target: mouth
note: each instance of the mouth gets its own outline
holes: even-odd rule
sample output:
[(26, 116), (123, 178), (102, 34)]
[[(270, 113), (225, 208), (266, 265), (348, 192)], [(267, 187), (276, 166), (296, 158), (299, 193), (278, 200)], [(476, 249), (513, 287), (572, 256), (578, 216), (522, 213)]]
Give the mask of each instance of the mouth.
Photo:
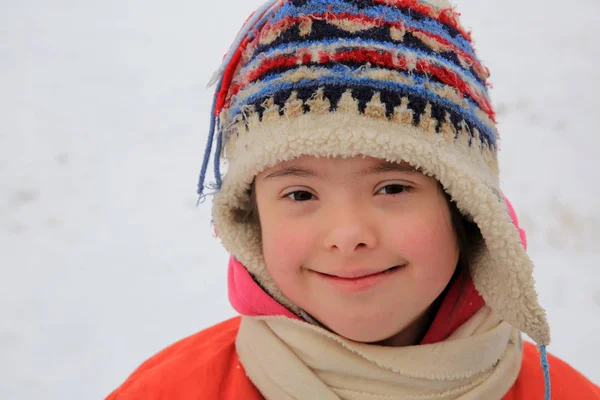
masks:
[(330, 274), (319, 272), (319, 274), (324, 275), (331, 278), (352, 281), (373, 277), (375, 276), (387, 274), (406, 267), (406, 263), (402, 265), (398, 265), (394, 266), (382, 271), (372, 272), (363, 272), (359, 271), (346, 273), (334, 274)]
[(359, 271), (351, 271), (335, 274), (331, 274), (316, 272), (318, 277), (330, 287), (339, 293), (352, 294), (368, 292), (375, 289), (386, 282), (392, 282), (392, 278), (401, 272), (408, 264), (394, 266), (387, 269), (374, 272), (365, 270)]

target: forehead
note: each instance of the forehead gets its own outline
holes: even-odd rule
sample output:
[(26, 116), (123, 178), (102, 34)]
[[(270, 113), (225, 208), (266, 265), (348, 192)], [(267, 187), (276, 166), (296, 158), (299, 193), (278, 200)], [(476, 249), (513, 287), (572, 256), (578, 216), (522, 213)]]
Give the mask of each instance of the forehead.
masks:
[(360, 156), (348, 158), (334, 157), (336, 158), (319, 158), (312, 156), (305, 156), (285, 162), (280, 163), (262, 172), (258, 177), (260, 179), (273, 179), (287, 176), (323, 178), (343, 174), (351, 174), (357, 176), (388, 172), (420, 173), (418, 169), (405, 162), (396, 163), (381, 159)]

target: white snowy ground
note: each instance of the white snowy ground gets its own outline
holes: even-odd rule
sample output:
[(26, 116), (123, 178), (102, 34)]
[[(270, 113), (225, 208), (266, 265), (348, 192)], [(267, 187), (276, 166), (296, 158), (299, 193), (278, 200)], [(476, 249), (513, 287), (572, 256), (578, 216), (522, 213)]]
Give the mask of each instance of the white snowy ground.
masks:
[[(117, 386), (139, 363), (172, 342), (235, 314), (226, 299), (225, 276), (227, 255), (210, 233), (208, 203), (196, 209), (195, 183), (204, 147), (211, 91), (204, 86), (244, 19), (260, 1), (134, 0), (66, 1), (21, 0), (0, 2), (0, 399), (101, 399)], [(516, 206), (530, 239), (530, 252), (537, 265), (536, 276), (542, 304), (547, 307), (553, 332), (551, 351), (573, 364), (596, 383), (600, 383), (598, 336), (600, 332), (600, 162), (597, 157), (600, 140), (600, 71), (600, 20), (596, 0), (575, 0), (568, 3), (550, 0), (457, 0), (467, 26), (473, 27), (476, 44), (493, 74), (493, 96), (501, 124), (504, 189)]]

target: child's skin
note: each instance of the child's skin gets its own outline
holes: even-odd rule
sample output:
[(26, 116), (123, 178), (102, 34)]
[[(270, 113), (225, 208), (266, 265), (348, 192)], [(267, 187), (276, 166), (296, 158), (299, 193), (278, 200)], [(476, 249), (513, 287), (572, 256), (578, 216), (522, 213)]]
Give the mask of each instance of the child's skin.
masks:
[[(256, 179), (256, 197), (261, 225), (264, 256), (269, 273), (282, 292), (293, 302), (331, 330), (351, 340), (397, 346), (415, 345), (424, 333), (430, 318), (429, 311), (433, 303), (446, 287), (453, 275), (459, 258), (457, 239), (452, 226), (449, 207), (437, 180), (412, 169), (408, 164), (391, 164), (375, 158), (319, 158), (306, 156), (287, 162), (281, 163), (260, 173)], [(400, 266), (389, 272), (378, 274), (395, 266)]]

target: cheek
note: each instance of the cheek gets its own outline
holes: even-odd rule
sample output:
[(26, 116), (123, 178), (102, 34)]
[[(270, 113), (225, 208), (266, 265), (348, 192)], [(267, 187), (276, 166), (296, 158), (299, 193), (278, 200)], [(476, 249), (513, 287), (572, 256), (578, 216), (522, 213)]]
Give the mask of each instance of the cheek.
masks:
[(416, 276), (416, 282), (424, 287), (430, 287), (445, 286), (454, 272), (458, 261), (459, 255), (456, 236), (452, 227), (448, 210), (442, 209), (429, 209), (418, 213), (414, 213), (405, 220), (402, 228), (393, 233), (391, 237), (398, 238), (394, 241), (399, 250), (414, 267), (413, 272)]
[(301, 272), (301, 268), (310, 253), (313, 246), (314, 238), (314, 229), (308, 226), (290, 221), (286, 221), (279, 218), (261, 220), (262, 232), (263, 252), (267, 268), (273, 279), (277, 280), (279, 276), (295, 274)]

